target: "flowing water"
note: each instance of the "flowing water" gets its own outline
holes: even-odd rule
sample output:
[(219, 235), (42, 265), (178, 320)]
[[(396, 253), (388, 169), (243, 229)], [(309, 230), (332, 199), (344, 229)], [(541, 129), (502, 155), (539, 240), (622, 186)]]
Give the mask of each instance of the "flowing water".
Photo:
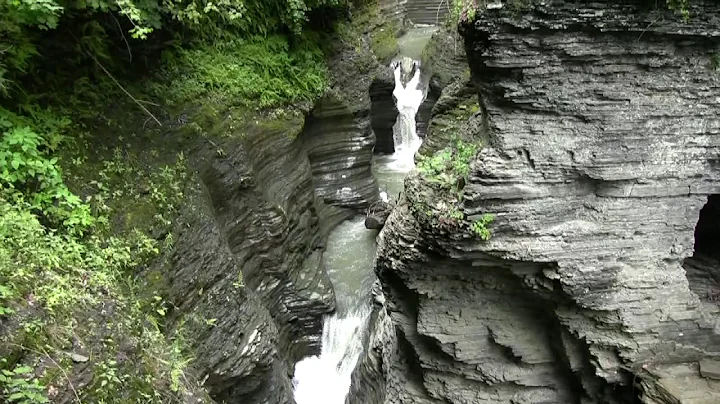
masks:
[[(352, 372), (363, 350), (363, 339), (372, 307), (370, 291), (375, 278), (373, 271), (376, 248), (377, 231), (365, 229), (363, 215), (340, 224), (330, 235), (323, 260), (335, 290), (337, 305), (337, 311), (324, 319), (321, 351), (319, 355), (307, 357), (297, 363), (293, 380), (295, 401), (299, 404), (343, 404), (350, 388)], [(395, 153), (387, 156), (374, 156), (373, 171), (380, 185), (380, 189), (388, 194), (391, 203), (395, 202), (403, 187), (404, 176), (414, 167), (414, 155), (421, 143), (416, 133), (415, 115), (416, 111), (401, 109), (394, 129)], [(407, 35), (399, 40), (402, 54), (417, 60), (434, 30), (426, 28), (410, 29)], [(408, 88), (413, 97), (423, 97), (422, 92), (414, 92)]]

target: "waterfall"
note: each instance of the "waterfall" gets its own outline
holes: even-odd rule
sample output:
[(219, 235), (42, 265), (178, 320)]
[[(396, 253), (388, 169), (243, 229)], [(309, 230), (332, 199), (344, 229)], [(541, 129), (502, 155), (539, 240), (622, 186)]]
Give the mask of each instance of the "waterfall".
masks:
[[(337, 312), (324, 317), (320, 355), (306, 357), (296, 364), (293, 382), (294, 398), (297, 404), (344, 404), (350, 388), (352, 373), (363, 351), (363, 341), (372, 309), (370, 290), (374, 280), (373, 267), (376, 248), (374, 233), (365, 230), (363, 217), (340, 224), (330, 235), (324, 257), (324, 262), (336, 293)], [(393, 130), (394, 136), (395, 152), (389, 160), (378, 160), (376, 168), (387, 182), (400, 182), (407, 172), (414, 168), (414, 155), (422, 142), (417, 135), (415, 118), (418, 109), (424, 98), (424, 93), (420, 86), (420, 65), (414, 62), (412, 67), (415, 71), (412, 78), (405, 87), (402, 82), (399, 64), (390, 65), (395, 74), (395, 89), (393, 93), (399, 113)]]
[(321, 351), (319, 355), (307, 357), (297, 363), (293, 380), (294, 397), (297, 404), (343, 404), (350, 387), (352, 373), (363, 350), (363, 336), (366, 331), (372, 308), (370, 289), (375, 279), (372, 269), (376, 247), (375, 242), (375, 233), (366, 230), (364, 224), (364, 216), (340, 224), (330, 235), (323, 259), (335, 291), (337, 306), (336, 312), (324, 317), (321, 345)]
[(422, 88), (420, 88), (420, 79), (421, 73), (418, 62), (413, 60), (412, 65), (414, 70), (414, 74), (411, 80), (404, 86), (401, 78), (403, 67), (401, 63), (390, 65), (394, 69), (395, 81), (395, 88), (393, 93), (398, 111), (398, 118), (393, 128), (393, 132), (395, 152), (393, 155), (393, 166), (401, 171), (406, 172), (414, 167), (414, 156), (422, 143), (421, 139), (417, 136), (416, 127), (416, 116), (420, 105), (424, 100), (425, 94)]
[(364, 305), (344, 316), (331, 315), (325, 317), (322, 339), (322, 350), (320, 355), (303, 359), (296, 365), (295, 376), (293, 381), (294, 397), (297, 404), (343, 404), (350, 389), (352, 372), (363, 350), (362, 341), (362, 333), (367, 324), (371, 310), (370, 305)]

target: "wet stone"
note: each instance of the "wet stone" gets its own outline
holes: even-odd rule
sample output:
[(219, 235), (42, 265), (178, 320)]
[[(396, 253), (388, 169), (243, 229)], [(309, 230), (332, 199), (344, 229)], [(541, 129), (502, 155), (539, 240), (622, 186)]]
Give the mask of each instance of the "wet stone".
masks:
[(702, 377), (720, 380), (720, 361), (716, 360), (710, 360), (706, 359), (699, 362), (700, 373)]

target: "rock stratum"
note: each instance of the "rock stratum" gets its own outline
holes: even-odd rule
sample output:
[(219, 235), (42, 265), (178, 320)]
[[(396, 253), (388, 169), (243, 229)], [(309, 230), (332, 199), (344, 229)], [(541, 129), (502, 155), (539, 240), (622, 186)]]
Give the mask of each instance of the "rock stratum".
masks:
[(488, 242), (426, 224), (412, 208), (425, 185), (417, 175), (406, 180), (407, 198), (391, 214), (380, 236), (376, 270), (386, 299), (373, 326), (368, 353), (355, 372), (355, 384), (365, 384), (366, 389), (353, 388), (348, 403), (634, 403), (720, 403), (719, 383), (701, 376), (698, 361), (720, 357), (718, 217), (720, 130), (720, 80), (714, 55), (720, 42), (720, 10), (715, 3), (693, 2), (689, 22), (664, 11), (611, 1), (578, 2), (548, 1), (482, 11), (475, 22), (462, 27), (467, 57), (482, 117), (480, 124), (465, 126), (465, 139), (485, 139), (463, 190), (463, 212), (471, 219), (486, 212), (495, 216)]
[[(172, 318), (173, 325), (181, 325), (194, 355), (193, 370), (215, 401), (224, 403), (293, 404), (291, 380), (295, 363), (304, 356), (319, 352), (323, 316), (335, 310), (335, 296), (322, 259), (327, 237), (332, 229), (343, 220), (362, 212), (379, 199), (378, 187), (370, 166), (374, 137), (370, 124), (369, 80), (363, 78), (350, 57), (358, 51), (340, 52), (332, 63), (330, 88), (306, 114), (284, 113), (249, 117), (231, 109), (194, 122), (195, 114), (185, 126), (194, 129), (184, 135), (193, 140), (193, 150), (187, 150), (198, 181), (177, 226), (177, 241), (162, 270), (168, 298), (175, 308)], [(204, 136), (203, 122), (208, 122), (212, 132)]]

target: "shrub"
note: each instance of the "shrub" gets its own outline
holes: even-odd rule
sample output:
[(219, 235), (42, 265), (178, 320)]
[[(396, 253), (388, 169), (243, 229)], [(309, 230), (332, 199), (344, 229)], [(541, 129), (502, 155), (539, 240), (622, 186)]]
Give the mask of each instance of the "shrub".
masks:
[(69, 191), (63, 180), (62, 171), (58, 163), (58, 159), (52, 156), (62, 145), (64, 138), (62, 132), (69, 124), (69, 120), (54, 115), (47, 111), (33, 110), (29, 118), (14, 114), (0, 107), (0, 131), (2, 135), (0, 142), (0, 190), (6, 198), (20, 205), (26, 205), (28, 209), (41, 215), (47, 225), (57, 228), (64, 226), (68, 231), (82, 233), (92, 224), (93, 219), (89, 213), (89, 207)]
[(470, 163), (478, 151), (478, 145), (465, 142), (459, 139), (453, 139), (451, 145), (437, 152), (433, 155), (429, 157), (421, 156), (418, 162), (417, 168), (426, 180), (443, 188), (450, 189), (461, 189), (460, 183), (466, 181), (469, 174), (470, 167)]
[(470, 173), (470, 165), (479, 150), (478, 145), (454, 137), (450, 146), (438, 151), (431, 156), (421, 156), (416, 166), (421, 177), (430, 187), (424, 191), (419, 192), (411, 197), (411, 210), (426, 223), (435, 228), (444, 231), (456, 231), (463, 228), (484, 241), (488, 241), (491, 235), (489, 226), (495, 218), (490, 214), (485, 214), (475, 221), (468, 221), (462, 205), (463, 197), (463, 189)]
[(327, 76), (323, 53), (317, 44), (303, 41), (291, 48), (286, 37), (275, 36), (266, 38), (241, 39), (190, 50), (181, 50), (176, 54), (166, 53), (163, 76), (171, 78), (168, 83), (154, 87), (157, 95), (165, 95), (175, 104), (195, 101), (202, 97), (211, 97), (224, 102), (256, 108), (266, 108), (304, 101), (311, 101), (325, 90), (327, 83)]

